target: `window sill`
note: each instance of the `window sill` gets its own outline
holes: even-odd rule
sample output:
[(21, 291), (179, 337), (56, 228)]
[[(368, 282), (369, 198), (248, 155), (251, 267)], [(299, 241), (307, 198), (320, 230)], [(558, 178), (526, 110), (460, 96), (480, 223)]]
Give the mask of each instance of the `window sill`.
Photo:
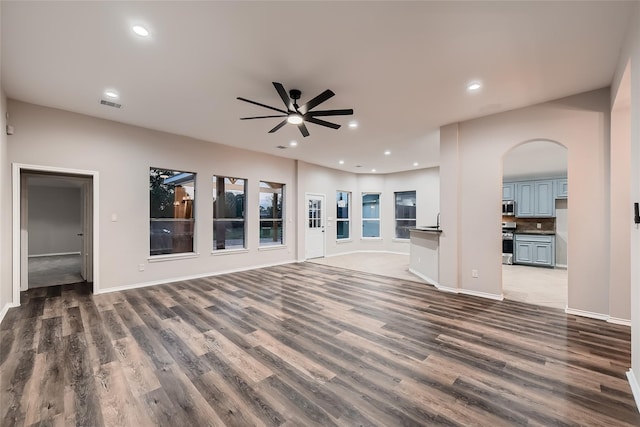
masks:
[(146, 259), (151, 263), (156, 262), (172, 261), (173, 260), (188, 259), (195, 258), (199, 257), (199, 253), (190, 252), (188, 253), (174, 254), (160, 255), (156, 255), (150, 256)]
[(408, 238), (396, 238), (392, 239), (392, 242), (401, 243), (409, 243), (410, 241), (410, 239)]
[(349, 239), (336, 239), (336, 243), (339, 244), (345, 243), (349, 243), (353, 241), (350, 237)]
[(288, 247), (285, 245), (273, 245), (271, 246), (263, 246), (258, 248), (258, 251), (262, 251), (277, 250), (285, 249)]
[(244, 248), (240, 249), (225, 249), (215, 250), (211, 252), (211, 255), (216, 256), (224, 255), (228, 255), (242, 253), (248, 253), (250, 249)]
[(366, 241), (379, 241), (383, 239), (380, 237), (363, 237), (359, 240)]

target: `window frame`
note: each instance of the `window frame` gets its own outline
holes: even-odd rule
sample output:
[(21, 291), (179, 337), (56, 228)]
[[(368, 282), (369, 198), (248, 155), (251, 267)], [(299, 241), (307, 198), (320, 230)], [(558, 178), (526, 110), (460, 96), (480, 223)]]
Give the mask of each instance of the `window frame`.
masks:
[[(168, 168), (157, 167), (149, 166), (149, 173), (149, 247), (148, 258), (149, 262), (196, 257), (198, 255), (197, 250), (197, 229), (196, 206), (195, 202), (196, 198), (197, 172), (184, 171)], [(162, 221), (174, 223), (191, 223), (190, 229), (191, 250), (175, 252), (166, 252), (166, 250), (173, 250), (175, 237), (171, 236), (171, 246), (167, 249), (155, 249), (155, 252), (161, 251), (155, 254), (152, 241), (154, 236), (152, 223), (161, 223)], [(178, 180), (177, 184), (173, 184), (171, 193), (174, 199), (173, 206), (173, 217), (152, 217), (152, 211), (154, 204), (152, 201), (152, 170), (157, 172), (156, 178), (160, 178), (164, 180), (175, 178)], [(185, 215), (188, 210), (191, 217), (186, 219), (190, 221), (178, 221), (182, 218), (176, 216), (176, 210), (182, 204), (184, 204)], [(186, 190), (184, 190), (186, 194), (180, 202), (176, 199), (178, 196), (175, 191), (176, 187), (192, 187), (192, 195)], [(168, 172), (172, 174), (163, 178), (161, 171)], [(163, 228), (161, 229), (168, 234), (172, 234), (174, 232)], [(181, 183), (193, 183), (188, 186), (182, 186)], [(184, 175), (184, 181), (180, 181), (180, 175)], [(158, 240), (166, 240), (167, 236), (163, 239), (161, 235)]]
[[(213, 201), (215, 204), (218, 200), (219, 189), (217, 180), (222, 179), (223, 184), (223, 192), (226, 196), (226, 187), (224, 187), (227, 180), (243, 180), (243, 188), (242, 193), (243, 197), (242, 216), (241, 220), (235, 217), (227, 217), (217, 218), (216, 206), (213, 207), (212, 218), (212, 245), (211, 249), (212, 253), (217, 254), (238, 251), (247, 251), (247, 223), (246, 206), (248, 187), (248, 179), (242, 178), (219, 175), (212, 175), (212, 181), (216, 181), (213, 186), (213, 190), (214, 196)], [(243, 228), (242, 246), (226, 247), (227, 238), (223, 243), (224, 247), (219, 249), (216, 238), (216, 223), (231, 222), (239, 222), (242, 221)], [(230, 184), (234, 184), (232, 181)]]
[[(348, 191), (340, 190), (336, 190), (336, 241), (341, 242), (348, 241), (352, 240), (352, 232), (351, 227), (352, 223), (351, 218), (351, 214), (352, 192)], [(347, 203), (346, 210), (347, 218), (339, 218), (338, 211), (341, 207), (337, 204), (339, 203), (338, 196), (345, 193), (347, 198), (346, 205)], [(347, 237), (339, 237), (338, 233), (339, 229), (338, 224), (341, 223), (347, 223)]]
[[(410, 238), (408, 232), (406, 237), (400, 236), (398, 234), (399, 224), (398, 226), (399, 221), (409, 222), (413, 221), (412, 227), (402, 227), (409, 228), (415, 228), (417, 221), (417, 190), (408, 190), (406, 191), (400, 191), (394, 192), (394, 235), (394, 239), (399, 240), (409, 240)], [(414, 218), (398, 218), (398, 195), (412, 194), (413, 194), (414, 206)]]
[[(286, 191), (287, 185), (283, 183), (261, 180), (259, 181), (258, 202), (258, 213), (259, 217), (258, 232), (258, 249), (261, 250), (283, 247), (286, 245)], [(279, 185), (281, 198), (279, 211), (280, 213), (280, 218), (268, 217), (262, 217), (261, 210), (262, 206), (261, 201), (262, 194), (267, 192), (263, 192), (263, 184), (272, 185)], [(279, 243), (266, 244), (261, 237), (262, 233), (262, 222), (265, 221), (280, 222), (281, 238)], [(273, 191), (271, 194), (275, 194)]]
[[(361, 192), (361, 219), (362, 223), (361, 232), (361, 239), (372, 240), (378, 240), (382, 239), (381, 219), (382, 215), (381, 203), (382, 199), (382, 193), (378, 192)], [(364, 214), (365, 210), (364, 199), (366, 195), (378, 195), (378, 202), (377, 200), (378, 207), (378, 214), (377, 218), (371, 217), (365, 217)], [(365, 221), (378, 223), (378, 236), (364, 236), (364, 227)]]

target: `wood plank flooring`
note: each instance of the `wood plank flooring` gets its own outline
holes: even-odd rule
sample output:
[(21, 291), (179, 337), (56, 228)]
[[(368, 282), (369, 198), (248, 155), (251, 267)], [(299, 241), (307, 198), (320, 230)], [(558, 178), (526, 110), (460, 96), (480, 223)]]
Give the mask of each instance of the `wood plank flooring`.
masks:
[(0, 326), (0, 426), (411, 426), (640, 426), (640, 418), (624, 374), (630, 365), (630, 328), (568, 315), (559, 310), (506, 301), (501, 302), (440, 292), (425, 284), (309, 263), (299, 263), (96, 296), (75, 285), (30, 290), (23, 294), (23, 306), (10, 310)]

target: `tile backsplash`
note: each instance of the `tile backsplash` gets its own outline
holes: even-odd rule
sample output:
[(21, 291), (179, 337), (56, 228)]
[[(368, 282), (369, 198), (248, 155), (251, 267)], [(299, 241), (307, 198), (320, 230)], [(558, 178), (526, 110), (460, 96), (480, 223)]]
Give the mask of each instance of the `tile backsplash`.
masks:
[[(509, 221), (510, 222), (517, 222), (517, 231), (555, 231), (555, 218), (518, 218), (511, 216), (504, 216), (502, 219), (503, 222)], [(540, 229), (537, 228), (537, 224), (542, 224)]]

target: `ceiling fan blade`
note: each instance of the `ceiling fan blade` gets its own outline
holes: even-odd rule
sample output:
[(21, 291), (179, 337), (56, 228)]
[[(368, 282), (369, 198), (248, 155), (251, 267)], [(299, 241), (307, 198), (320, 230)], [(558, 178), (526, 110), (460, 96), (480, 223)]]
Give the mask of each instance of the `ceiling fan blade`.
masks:
[(303, 136), (303, 137), (307, 137), (310, 135), (304, 123), (305, 122), (298, 124), (298, 127)]
[(339, 109), (337, 110), (333, 110), (315, 111), (309, 112), (305, 115), (308, 116), (312, 116), (310, 117), (319, 116), (327, 116), (348, 115), (352, 115), (353, 113), (353, 109)]
[(286, 91), (282, 84), (277, 82), (272, 82), (278, 93), (285, 105), (289, 111), (294, 111), (293, 104)]
[(335, 129), (339, 129), (341, 126), (337, 124), (329, 122), (319, 119), (312, 117), (308, 117), (304, 119), (310, 123), (312, 123), (323, 126), (329, 127)]
[(302, 114), (304, 114), (318, 105), (327, 100), (335, 95), (335, 93), (328, 89), (309, 101), (300, 107), (298, 111)]
[(285, 119), (268, 132), (269, 133), (273, 133), (280, 129), (281, 128), (287, 123), (287, 119)]
[(256, 105), (266, 108), (283, 113), (284, 114), (288, 114), (288, 111), (286, 111), (273, 107), (263, 104), (244, 98), (240, 97), (237, 97), (238, 100), (240, 100)]
[(263, 116), (247, 117), (243, 117), (239, 119), (241, 120), (260, 119), (267, 118), (288, 117), (285, 115), (271, 115), (267, 116)]

